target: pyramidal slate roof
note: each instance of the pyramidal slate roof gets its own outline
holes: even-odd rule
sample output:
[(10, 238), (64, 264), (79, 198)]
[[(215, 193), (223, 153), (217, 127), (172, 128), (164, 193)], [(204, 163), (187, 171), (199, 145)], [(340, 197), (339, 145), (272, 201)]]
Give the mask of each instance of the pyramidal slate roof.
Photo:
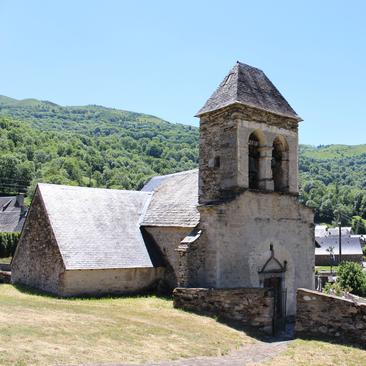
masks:
[(197, 209), (198, 201), (198, 169), (162, 176), (153, 177), (142, 189), (143, 192), (149, 191), (154, 192), (141, 224), (147, 226), (163, 226), (186, 227), (195, 227), (199, 222), (200, 217)]
[(255, 108), (283, 116), (293, 118), (299, 121), (302, 120), (296, 113), (277, 89), (267, 77), (263, 71), (254, 67), (245, 64), (238, 61), (205, 104), (198, 112), (196, 116), (200, 116), (206, 113), (215, 111), (234, 104), (240, 104)]
[(78, 187), (47, 184), (38, 184), (38, 189), (42, 199), (66, 269), (70, 270), (81, 269), (97, 269), (130, 268), (152, 267), (157, 265), (152, 258), (156, 258), (156, 254), (144, 240), (140, 228), (140, 222), (153, 193), (146, 192)]

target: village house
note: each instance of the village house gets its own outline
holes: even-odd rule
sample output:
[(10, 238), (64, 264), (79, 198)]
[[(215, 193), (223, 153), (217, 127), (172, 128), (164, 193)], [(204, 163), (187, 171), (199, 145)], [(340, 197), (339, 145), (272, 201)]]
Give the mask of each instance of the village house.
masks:
[(12, 264), (12, 281), (64, 296), (139, 292), (157, 285), (166, 287), (226, 289), (228, 295), (238, 288), (246, 288), (253, 298), (252, 307), (256, 307), (255, 300), (264, 288), (273, 288), (276, 294), (276, 311), (282, 316), (294, 316), (296, 308), (296, 288), (314, 288), (314, 234), (313, 211), (298, 202), (298, 125), (301, 120), (276, 88), (261, 70), (238, 61), (197, 115), (200, 119), (200, 136), (199, 169), (153, 178), (138, 192), (39, 184), (36, 191)]
[[(339, 252), (340, 248), (339, 243), (339, 228), (327, 228), (326, 226), (318, 225), (315, 228), (315, 238), (316, 242), (315, 257), (315, 266), (327, 266), (339, 264)], [(362, 264), (363, 256), (362, 248), (363, 244), (363, 235), (352, 235), (351, 227), (341, 227), (341, 243), (342, 261), (350, 261)]]
[(6, 196), (0, 197), (0, 232), (8, 232), (6, 233), (15, 232), (21, 232), (26, 218), (27, 210), (24, 204), (24, 194), (20, 194), (16, 196)]

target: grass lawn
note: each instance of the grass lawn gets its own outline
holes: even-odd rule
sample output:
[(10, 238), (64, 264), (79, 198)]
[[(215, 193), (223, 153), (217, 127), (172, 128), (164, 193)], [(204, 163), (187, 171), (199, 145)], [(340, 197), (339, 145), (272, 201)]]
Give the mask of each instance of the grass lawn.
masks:
[[(159, 298), (153, 296), (93, 299), (62, 299), (21, 291), (10, 285), (0, 285), (0, 366), (61, 365), (131, 363), (140, 363), (200, 356), (217, 356), (246, 343), (256, 343), (255, 339), (248, 336), (243, 332), (237, 331), (210, 318), (192, 314), (173, 308), (171, 300)], [(251, 366), (293, 366), (317, 366), (366, 365), (366, 350), (319, 341), (297, 339), (289, 344), (287, 349), (270, 360), (260, 364), (254, 362)]]
[(8, 258), (0, 258), (0, 264), (10, 264), (12, 258), (10, 257), (6, 257)]
[[(315, 266), (315, 270), (318, 271), (329, 271), (330, 273), (331, 269), (331, 266)], [(337, 266), (333, 266), (332, 269), (333, 272), (336, 272), (337, 268)]]
[(0, 285), (0, 365), (4, 366), (81, 364), (96, 363), (138, 363), (192, 357), (200, 355), (215, 355), (222, 354), (245, 343), (255, 341), (244, 333), (219, 323), (213, 319), (174, 309), (171, 300), (163, 299), (152, 296), (146, 297), (136, 297), (93, 299), (61, 299), (23, 292), (10, 285)]
[(256, 363), (249, 364), (248, 366), (285, 366), (289, 365), (294, 366), (366, 366), (366, 349), (362, 350), (358, 348), (321, 341), (297, 339), (288, 346), (287, 350), (276, 356), (272, 359), (266, 362), (258, 364)]

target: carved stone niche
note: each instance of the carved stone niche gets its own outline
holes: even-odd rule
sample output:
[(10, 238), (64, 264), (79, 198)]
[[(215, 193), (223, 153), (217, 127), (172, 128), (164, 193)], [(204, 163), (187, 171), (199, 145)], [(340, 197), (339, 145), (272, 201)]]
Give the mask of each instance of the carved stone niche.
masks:
[(274, 251), (273, 244), (270, 244), (270, 248), (271, 254), (270, 256), (263, 266), (263, 267), (258, 270), (260, 284), (263, 285), (265, 280), (270, 278), (274, 278), (274, 277), (283, 279), (285, 277), (285, 273), (287, 270), (287, 261), (284, 261), (283, 264), (275, 257)]

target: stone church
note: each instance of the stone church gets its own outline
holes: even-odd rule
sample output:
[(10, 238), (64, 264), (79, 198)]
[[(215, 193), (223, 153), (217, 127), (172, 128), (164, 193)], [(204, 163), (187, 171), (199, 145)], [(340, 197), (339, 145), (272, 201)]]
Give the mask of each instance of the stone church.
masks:
[(298, 202), (298, 125), (301, 119), (262, 71), (238, 61), (197, 115), (200, 119), (199, 169), (152, 178), (140, 192), (38, 184), (12, 265), (12, 281), (63, 296), (140, 292), (157, 285), (167, 287), (228, 289), (241, 288), (273, 288), (279, 293), (288, 315), (295, 315), (296, 289), (300, 287), (313, 288), (314, 254), (314, 236), (313, 211)]

